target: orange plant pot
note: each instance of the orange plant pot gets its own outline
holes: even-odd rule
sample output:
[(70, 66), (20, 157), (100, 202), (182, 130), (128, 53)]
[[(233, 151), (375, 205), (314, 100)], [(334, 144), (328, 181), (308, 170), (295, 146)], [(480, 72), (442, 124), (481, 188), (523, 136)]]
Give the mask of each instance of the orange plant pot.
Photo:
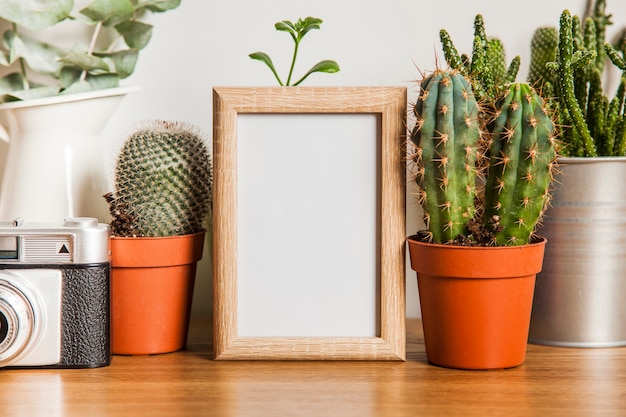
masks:
[(113, 354), (132, 355), (166, 353), (184, 349), (186, 344), (197, 263), (202, 257), (205, 232), (181, 236), (151, 238), (111, 237), (111, 348)]
[(541, 272), (546, 241), (543, 237), (539, 242), (521, 246), (493, 247), (472, 247), (430, 244), (409, 238), (408, 242), (412, 269), (417, 272), (418, 287), (427, 359), (433, 364), (456, 369), (498, 369), (514, 367), (522, 364), (525, 360), (536, 274)]

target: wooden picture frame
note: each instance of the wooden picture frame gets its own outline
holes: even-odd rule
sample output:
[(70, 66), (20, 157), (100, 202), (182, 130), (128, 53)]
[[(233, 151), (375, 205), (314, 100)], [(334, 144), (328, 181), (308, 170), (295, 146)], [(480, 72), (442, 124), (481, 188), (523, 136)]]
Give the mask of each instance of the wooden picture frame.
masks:
[[(403, 87), (215, 87), (213, 91), (213, 143), (214, 177), (213, 237), (214, 356), (215, 360), (405, 360), (405, 196), (404, 144), (406, 127), (407, 90)], [(247, 261), (240, 258), (238, 238), (239, 213), (243, 211), (238, 200), (238, 175), (239, 119), (249, 115), (340, 115), (349, 119), (361, 115), (374, 115), (377, 121), (373, 132), (379, 143), (373, 145), (378, 162), (374, 166), (377, 184), (371, 184), (377, 191), (374, 243), (379, 258), (375, 263), (379, 279), (376, 305), (371, 306), (372, 314), (376, 314), (377, 334), (364, 336), (334, 336), (269, 335), (241, 336), (238, 330), (239, 265)], [(297, 141), (297, 137), (286, 135), (284, 140)], [(307, 227), (317, 227), (307, 218)], [(359, 153), (358, 147), (354, 150), (356, 159)]]

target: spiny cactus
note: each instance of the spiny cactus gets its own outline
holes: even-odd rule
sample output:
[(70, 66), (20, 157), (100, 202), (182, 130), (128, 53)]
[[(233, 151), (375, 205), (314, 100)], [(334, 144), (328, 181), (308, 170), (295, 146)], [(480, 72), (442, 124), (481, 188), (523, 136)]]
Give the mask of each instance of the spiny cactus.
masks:
[[(438, 243), (447, 243), (489, 245), (520, 245), (528, 242), (546, 207), (552, 175), (551, 171), (556, 155), (556, 146), (553, 138), (554, 126), (543, 107), (543, 99), (527, 84), (510, 84), (506, 96), (496, 101), (497, 115), (493, 121), (477, 103), (469, 81), (459, 72), (438, 69), (422, 81), (420, 94), (414, 108), (416, 123), (410, 138), (415, 145), (416, 181), (420, 190), (420, 201), (424, 210), (429, 240)], [(484, 126), (488, 124), (493, 129), (490, 133)], [(481, 166), (487, 166), (483, 173)]]
[(418, 163), (417, 181), (421, 190), (421, 200), (425, 210), (426, 222), (432, 235), (432, 240), (438, 243), (443, 243), (454, 240), (460, 235), (467, 235), (467, 222), (474, 217), (474, 200), (476, 196), (476, 163), (478, 144), (480, 136), (478, 117), (479, 108), (469, 83), (465, 77), (459, 73), (438, 70), (422, 81), (420, 94), (414, 109), (417, 120), (411, 139), (417, 147)]
[(489, 39), (486, 34), (483, 15), (477, 14), (474, 21), (474, 36), (472, 56), (460, 55), (453, 43), (448, 32), (444, 28), (440, 32), (440, 39), (445, 58), (448, 65), (470, 79), (477, 99), (484, 105), (492, 104), (503, 94), (509, 83), (515, 81), (520, 65), (520, 57), (516, 56), (507, 67), (503, 44), (496, 38)]
[[(626, 156), (626, 110), (624, 104), (624, 75), (613, 98), (609, 99), (602, 89), (602, 74), (605, 68), (606, 56), (626, 75), (625, 69), (620, 67), (619, 60), (624, 58), (624, 51), (605, 42), (606, 27), (611, 24), (611, 15), (605, 13), (606, 0), (597, 0), (592, 9), (592, 13), (582, 21), (578, 16), (572, 15), (567, 9), (562, 12), (559, 23), (558, 42), (551, 62), (543, 63), (544, 67), (552, 71), (552, 76), (546, 73), (541, 76), (544, 89), (554, 83), (554, 91), (544, 90), (544, 96), (549, 98), (548, 107), (555, 110), (560, 139), (565, 145), (561, 153), (566, 156), (592, 157), (597, 156)], [(543, 43), (531, 43), (531, 56), (543, 56), (550, 53), (554, 47), (552, 41)], [(531, 64), (528, 81), (535, 84), (539, 77), (536, 73), (542, 65), (539, 61)], [(536, 31), (535, 36), (540, 37), (539, 31), (546, 31), (550, 29), (542, 28)]]
[(210, 155), (202, 137), (195, 127), (180, 122), (154, 121), (143, 124), (129, 135), (120, 151), (115, 167), (114, 192), (105, 196), (110, 205), (110, 210), (113, 217), (111, 224), (113, 234), (117, 236), (130, 236), (147, 237), (181, 235), (203, 231), (203, 223), (210, 209), (212, 194), (212, 176)]
[(549, 198), (549, 189), (552, 178), (552, 170), (556, 157), (555, 143), (553, 138), (554, 124), (544, 109), (543, 99), (527, 84), (517, 83), (511, 85), (508, 94), (498, 102), (498, 113), (493, 127), (489, 169), (485, 191), (485, 224), (492, 227), (497, 245), (516, 245), (528, 243), (537, 223), (542, 217)]
[(556, 61), (556, 55), (559, 37), (558, 30), (553, 27), (539, 27), (534, 33), (531, 42), (531, 47), (530, 64), (528, 74), (528, 83), (541, 92), (544, 97), (553, 97), (556, 83), (556, 74), (547, 68), (547, 63)]
[[(581, 102), (586, 103), (587, 99), (594, 96), (595, 92), (589, 92), (587, 88), (589, 73), (598, 72), (589, 66), (594, 63), (598, 52), (594, 50), (578, 50), (576, 55), (574, 51), (574, 45), (582, 42), (575, 42), (576, 35), (581, 35), (580, 31), (574, 31), (573, 20), (569, 11), (565, 10), (561, 15), (556, 65), (551, 66), (557, 72), (558, 88), (562, 108), (566, 109), (574, 129), (570, 143), (578, 145), (579, 137), (585, 155), (590, 157), (597, 156), (597, 149), (586, 121)], [(594, 26), (593, 20), (587, 19), (588, 27)], [(599, 88), (594, 83), (594, 88)], [(591, 44), (595, 48), (595, 42)]]

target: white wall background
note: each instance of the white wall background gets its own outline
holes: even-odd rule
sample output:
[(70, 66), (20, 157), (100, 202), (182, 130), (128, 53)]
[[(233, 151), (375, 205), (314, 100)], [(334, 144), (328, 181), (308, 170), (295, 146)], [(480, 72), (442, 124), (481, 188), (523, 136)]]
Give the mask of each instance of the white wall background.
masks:
[[(413, 0), (221, 0), (183, 0), (179, 9), (151, 17), (155, 28), (152, 41), (141, 54), (137, 70), (126, 82), (141, 86), (141, 91), (127, 97), (104, 133), (104, 138), (112, 144), (109, 158), (112, 162), (119, 138), (132, 124), (146, 118), (160, 118), (187, 121), (200, 127), (210, 140), (212, 129), (212, 86), (262, 86), (275, 84), (275, 79), (264, 65), (249, 58), (248, 54), (259, 50), (270, 54), (283, 79), (291, 58), (292, 42), (288, 34), (274, 30), (273, 24), (284, 19), (295, 21), (300, 17), (313, 16), (324, 20), (320, 30), (309, 33), (302, 43), (296, 74), (301, 74), (320, 59), (335, 59), (342, 69), (337, 74), (314, 74), (306, 81), (305, 85), (352, 86), (370, 85), (407, 86), (411, 102), (416, 95), (420, 70), (432, 70), (436, 62), (444, 64), (438, 36), (441, 27), (449, 31), (459, 51), (471, 53), (474, 15), (483, 14), (488, 35), (498, 37), (504, 42), (509, 60), (517, 54), (523, 59), (518, 81), (525, 79), (529, 62), (529, 44), (533, 31), (540, 26), (558, 26), (559, 15), (566, 8), (578, 16), (584, 13), (586, 0), (457, 0), (435, 1)], [(209, 315), (212, 308), (210, 255), (207, 250), (199, 267), (194, 304), (194, 314)], [(413, 271), (407, 268), (407, 316), (419, 317), (416, 279)], [(621, 0), (608, 0), (608, 9), (614, 16), (611, 35), (626, 25), (626, 3)], [(411, 196), (407, 199), (408, 235), (418, 228), (418, 208)]]
[[(334, 59), (341, 65), (341, 72), (334, 74), (314, 74), (305, 85), (352, 86), (370, 85), (407, 86), (411, 101), (416, 95), (420, 70), (431, 71), (437, 62), (445, 64), (437, 36), (441, 28), (448, 29), (459, 51), (471, 52), (474, 15), (483, 14), (488, 35), (499, 37), (504, 43), (509, 61), (514, 55), (521, 55), (522, 65), (518, 81), (524, 81), (529, 63), (529, 44), (533, 32), (537, 27), (546, 25), (557, 26), (560, 14), (565, 7), (582, 16), (587, 0), (456, 0), (436, 1), (414, 0), (183, 0), (179, 9), (152, 17), (155, 28), (152, 41), (142, 53), (135, 74), (125, 82), (140, 85), (141, 91), (126, 97), (102, 136), (111, 152), (105, 156), (111, 166), (123, 132), (142, 119), (157, 118), (190, 122), (202, 129), (210, 140), (212, 129), (212, 86), (247, 86), (274, 85), (275, 81), (269, 70), (259, 62), (248, 58), (249, 53), (262, 50), (272, 57), (281, 74), (285, 72), (291, 55), (292, 44), (289, 35), (274, 30), (274, 22), (312, 16), (324, 19), (321, 30), (309, 33), (303, 42), (296, 72), (300, 74), (320, 59)], [(199, 269), (194, 304), (194, 313), (205, 315), (211, 312), (211, 278), (210, 257), (207, 251)], [(608, 9), (615, 18), (609, 33), (613, 34), (626, 25), (626, 3), (622, 0), (608, 0)], [(415, 275), (407, 269), (407, 314), (411, 317), (419, 316)], [(407, 202), (408, 225), (407, 234), (415, 232), (418, 222), (417, 206), (410, 196)]]

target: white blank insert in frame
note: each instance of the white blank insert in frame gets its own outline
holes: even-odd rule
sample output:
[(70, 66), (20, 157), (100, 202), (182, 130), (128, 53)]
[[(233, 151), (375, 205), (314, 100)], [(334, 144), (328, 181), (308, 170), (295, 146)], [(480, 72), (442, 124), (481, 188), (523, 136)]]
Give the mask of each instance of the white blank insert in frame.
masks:
[(238, 301), (237, 332), (239, 337), (380, 337), (380, 246), (380, 114), (239, 114), (237, 124), (238, 271), (237, 288)]

